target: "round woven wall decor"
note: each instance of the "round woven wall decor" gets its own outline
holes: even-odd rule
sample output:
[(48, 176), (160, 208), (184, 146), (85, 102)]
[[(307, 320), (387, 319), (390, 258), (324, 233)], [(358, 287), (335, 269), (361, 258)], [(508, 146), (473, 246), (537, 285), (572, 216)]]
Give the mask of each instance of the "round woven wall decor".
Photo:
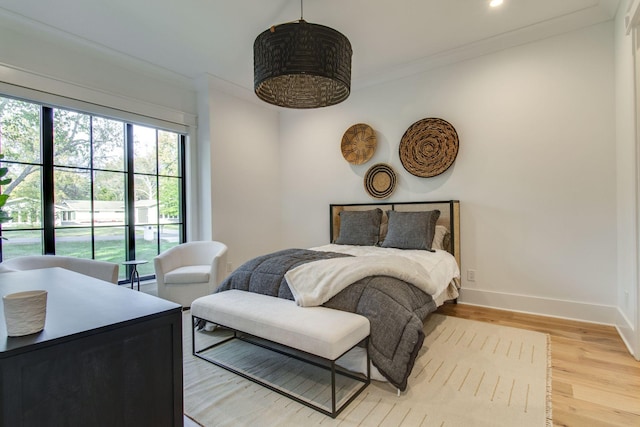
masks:
[(362, 164), (371, 159), (377, 147), (377, 140), (375, 132), (372, 127), (366, 124), (360, 123), (352, 126), (344, 133), (341, 144), (342, 155), (349, 163), (357, 165)]
[(369, 195), (375, 198), (382, 199), (388, 198), (394, 192), (397, 182), (397, 177), (394, 170), (387, 164), (380, 163), (372, 166), (366, 173), (364, 180), (364, 186)]
[(416, 122), (409, 127), (402, 137), (399, 148), (399, 154), (403, 167), (412, 174), (419, 177), (431, 177), (441, 174), (449, 168), (457, 156), (459, 145), (458, 135), (453, 126), (445, 120), (437, 118), (426, 118)]

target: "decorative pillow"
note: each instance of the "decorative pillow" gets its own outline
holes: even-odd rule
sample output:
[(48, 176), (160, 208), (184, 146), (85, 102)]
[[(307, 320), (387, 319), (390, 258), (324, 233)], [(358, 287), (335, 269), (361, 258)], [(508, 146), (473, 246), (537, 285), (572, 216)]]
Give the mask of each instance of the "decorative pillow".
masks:
[(434, 249), (447, 250), (445, 243), (445, 237), (450, 233), (447, 227), (440, 225), (436, 225), (435, 230), (434, 237), (431, 248)]
[(439, 210), (432, 211), (410, 212), (386, 211), (389, 219), (387, 236), (380, 246), (403, 249), (416, 249), (431, 250), (431, 248), (435, 233), (435, 227), (440, 214)]
[(344, 211), (340, 212), (340, 226), (339, 235), (334, 244), (352, 245), (371, 246), (378, 244), (380, 223), (382, 215), (382, 209), (377, 209), (362, 211)]

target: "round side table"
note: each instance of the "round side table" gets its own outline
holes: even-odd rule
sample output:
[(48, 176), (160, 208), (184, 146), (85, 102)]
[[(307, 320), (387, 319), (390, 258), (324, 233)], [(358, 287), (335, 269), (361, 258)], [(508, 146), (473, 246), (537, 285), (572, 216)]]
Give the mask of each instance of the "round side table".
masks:
[(133, 260), (129, 261), (122, 262), (123, 265), (128, 266), (132, 266), (130, 277), (130, 285), (132, 290), (135, 282), (133, 281), (137, 280), (137, 290), (140, 291), (140, 280), (139, 273), (137, 270), (138, 265), (146, 264), (149, 262), (146, 260)]

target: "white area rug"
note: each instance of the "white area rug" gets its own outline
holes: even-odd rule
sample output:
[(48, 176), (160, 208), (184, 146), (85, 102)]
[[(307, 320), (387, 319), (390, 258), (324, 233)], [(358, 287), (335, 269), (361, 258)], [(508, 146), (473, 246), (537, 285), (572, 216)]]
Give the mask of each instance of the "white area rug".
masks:
[[(429, 317), (425, 325), (426, 339), (409, 380), (408, 390), (398, 397), (394, 388), (388, 384), (375, 381), (334, 420), (327, 416), (191, 355), (190, 315), (187, 310), (184, 319), (184, 402), (185, 414), (202, 426), (412, 426), (530, 426), (541, 427), (551, 425), (551, 406), (550, 347), (548, 336), (540, 333), (434, 314)], [(326, 378), (319, 378), (317, 384), (310, 384), (308, 378), (299, 386), (317, 398), (330, 380)], [(282, 370), (287, 358), (282, 355), (282, 363), (264, 363)]]

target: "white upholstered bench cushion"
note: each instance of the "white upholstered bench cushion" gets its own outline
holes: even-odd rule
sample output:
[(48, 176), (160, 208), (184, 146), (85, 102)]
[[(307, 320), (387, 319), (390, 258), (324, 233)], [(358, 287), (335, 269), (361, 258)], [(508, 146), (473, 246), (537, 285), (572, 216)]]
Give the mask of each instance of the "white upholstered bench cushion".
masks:
[(238, 290), (230, 290), (198, 298), (191, 304), (191, 314), (196, 317), (303, 351), (331, 360), (335, 360), (370, 334), (370, 323), (366, 317), (353, 313), (322, 307), (298, 307), (294, 301)]
[(180, 267), (164, 274), (164, 284), (181, 284), (204, 283), (209, 281), (211, 270), (211, 265), (193, 265)]

